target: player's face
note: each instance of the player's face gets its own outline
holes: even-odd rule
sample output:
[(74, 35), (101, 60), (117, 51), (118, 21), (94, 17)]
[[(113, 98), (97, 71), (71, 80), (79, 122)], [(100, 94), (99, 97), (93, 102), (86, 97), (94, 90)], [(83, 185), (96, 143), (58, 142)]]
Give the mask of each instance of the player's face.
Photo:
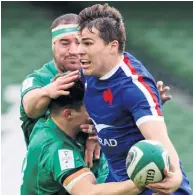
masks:
[(55, 41), (54, 45), (53, 46), (53, 53), (54, 59), (58, 68), (60, 72), (65, 72), (63, 71), (67, 70), (71, 71), (80, 69), (80, 62), (78, 58), (77, 51), (78, 42), (77, 38), (78, 32), (77, 34), (65, 35), (61, 38)]
[(96, 28), (92, 28), (92, 32), (89, 31), (88, 28), (86, 28), (82, 30), (81, 35), (79, 39), (80, 44), (79, 44), (77, 53), (78, 52), (81, 64), (81, 68), (83, 69), (83, 73), (86, 75), (94, 75), (99, 77), (102, 76), (106, 68), (106, 63), (108, 66), (108, 62), (109, 50), (110, 48), (108, 44), (104, 44), (106, 43), (99, 37), (99, 32)]

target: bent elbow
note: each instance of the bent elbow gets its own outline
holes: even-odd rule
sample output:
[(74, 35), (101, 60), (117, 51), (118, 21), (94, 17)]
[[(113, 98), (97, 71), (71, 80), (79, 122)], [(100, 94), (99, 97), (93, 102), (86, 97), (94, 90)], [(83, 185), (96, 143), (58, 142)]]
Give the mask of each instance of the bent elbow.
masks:
[(39, 115), (37, 115), (39, 114), (35, 112), (34, 109), (24, 108), (24, 110), (26, 114), (29, 118), (36, 119), (39, 117), (41, 116)]

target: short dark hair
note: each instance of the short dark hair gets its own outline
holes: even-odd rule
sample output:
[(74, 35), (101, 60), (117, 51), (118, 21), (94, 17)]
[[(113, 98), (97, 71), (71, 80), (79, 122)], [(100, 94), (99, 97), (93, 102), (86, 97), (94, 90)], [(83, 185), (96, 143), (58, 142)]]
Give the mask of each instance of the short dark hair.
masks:
[(76, 80), (74, 86), (69, 89), (70, 93), (69, 95), (64, 95), (57, 97), (59, 98), (53, 99), (52, 98), (49, 108), (51, 113), (58, 113), (61, 109), (66, 108), (73, 109), (77, 111), (80, 111), (81, 106), (83, 105), (84, 89), (84, 85), (83, 85), (81, 80), (79, 79), (80, 80)]
[(119, 43), (119, 53), (123, 53), (123, 52), (125, 48), (126, 34), (122, 16), (118, 10), (112, 7), (111, 8), (108, 4), (100, 5), (102, 4), (97, 4), (90, 7), (88, 7), (82, 10), (79, 14), (78, 21), (81, 32), (84, 28), (88, 28), (91, 33), (94, 26), (100, 33), (99, 36), (103, 39), (106, 44), (116, 39)]
[(65, 24), (77, 24), (78, 22), (78, 16), (77, 14), (69, 13), (70, 14), (65, 14), (60, 16), (54, 20), (50, 28), (52, 29), (58, 26), (58, 25)]

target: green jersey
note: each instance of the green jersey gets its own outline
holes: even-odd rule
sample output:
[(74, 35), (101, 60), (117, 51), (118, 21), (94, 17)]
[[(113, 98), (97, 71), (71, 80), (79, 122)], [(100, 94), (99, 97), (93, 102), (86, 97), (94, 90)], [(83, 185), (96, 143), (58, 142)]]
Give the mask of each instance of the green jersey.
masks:
[(104, 183), (107, 177), (108, 173), (108, 168), (107, 161), (102, 153), (99, 160), (95, 159), (93, 163), (93, 168), (90, 170), (87, 166), (84, 161), (85, 146), (86, 136), (84, 133), (79, 133), (76, 141), (74, 140), (61, 130), (59, 129), (51, 118), (46, 119), (42, 117), (36, 124), (31, 134), (30, 138), (30, 142), (28, 147), (28, 151), (23, 168), (23, 183), (21, 187), (21, 195), (39, 195), (68, 194), (74, 182), (89, 174), (94, 174), (96, 178), (98, 183)]
[[(21, 91), (21, 100), (25, 94), (31, 90), (38, 88), (41, 88), (45, 86), (51, 82), (54, 77), (58, 74), (58, 70), (56, 69), (54, 61), (52, 61), (44, 65), (43, 66), (41, 69), (35, 71), (31, 74), (29, 74), (23, 82), (22, 84)], [(24, 122), (22, 123), (22, 127), (24, 134), (25, 139), (27, 146), (29, 143), (29, 137), (32, 130), (34, 126), (38, 119), (33, 119), (28, 117), (25, 112), (21, 101), (20, 112), (20, 119)]]

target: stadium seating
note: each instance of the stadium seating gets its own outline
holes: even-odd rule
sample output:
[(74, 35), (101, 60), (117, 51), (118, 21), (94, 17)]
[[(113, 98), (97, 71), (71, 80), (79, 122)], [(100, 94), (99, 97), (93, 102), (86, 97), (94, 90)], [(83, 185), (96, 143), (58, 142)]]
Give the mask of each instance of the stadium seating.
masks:
[[(2, 5), (2, 55), (2, 84), (3, 88), (10, 84), (21, 83), (27, 74), (31, 73), (32, 71), (41, 67), (45, 63), (52, 59), (51, 50), (51, 35), (49, 30), (51, 23), (52, 19), (50, 19), (52, 15), (48, 11), (40, 10), (36, 9), (28, 3), (24, 3), (16, 2), (12, 4), (6, 4), (9, 2), (4, 2)], [(5, 111), (6, 107), (3, 101), (2, 106), (3, 111)]]
[(162, 66), (173, 74), (192, 83), (193, 73), (193, 68), (192, 64), (193, 60), (193, 54), (192, 50), (193, 40), (193, 35), (190, 34), (193, 29), (193, 25), (191, 29), (191, 26), (192, 21), (179, 21), (173, 20), (167, 21), (161, 20), (151, 20), (147, 21), (143, 20), (132, 20), (131, 24), (132, 28), (127, 30), (129, 35), (136, 38), (134, 38), (136, 44), (143, 44), (147, 49), (148, 55), (154, 55), (156, 59), (158, 59), (162, 64)]

